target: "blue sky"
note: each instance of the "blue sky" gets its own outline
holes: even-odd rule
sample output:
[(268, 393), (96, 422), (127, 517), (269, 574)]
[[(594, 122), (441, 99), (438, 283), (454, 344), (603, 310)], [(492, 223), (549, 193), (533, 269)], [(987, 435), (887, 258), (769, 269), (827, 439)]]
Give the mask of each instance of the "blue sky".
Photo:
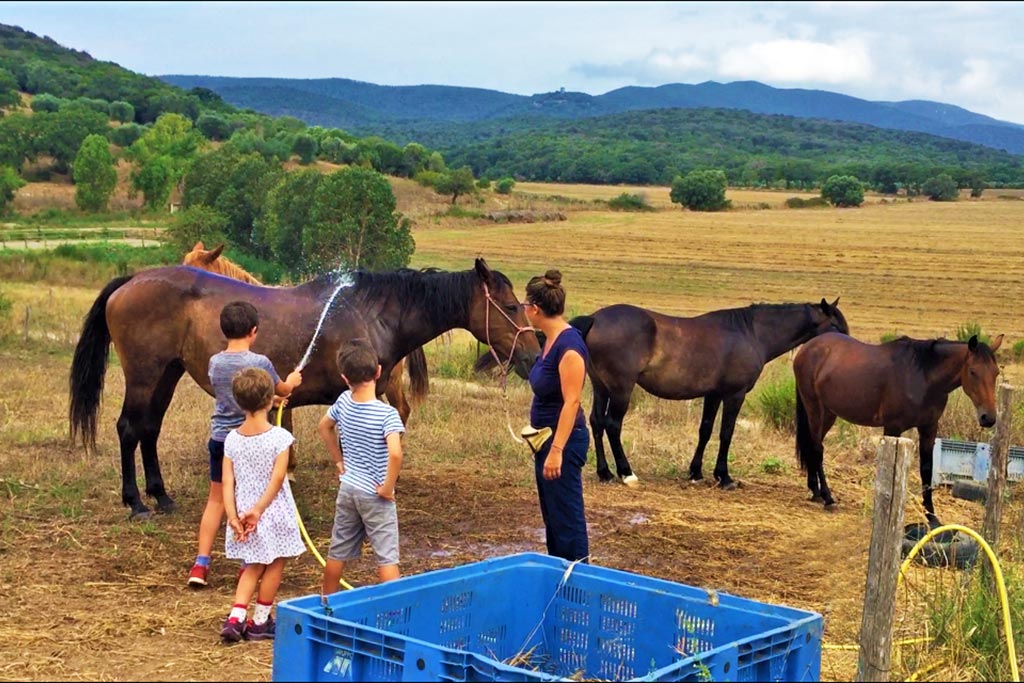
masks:
[(1024, 124), (1024, 3), (890, 3), (886, 2), (712, 3), (577, 2), (569, 3), (274, 3), (180, 3), (0, 2), (0, 23), (10, 23), (146, 75), (189, 74), (307, 78), (342, 77), (385, 85), (439, 84), (478, 87), (525, 95), (564, 88), (597, 95), (622, 86), (756, 80), (778, 87), (824, 89), (873, 100), (927, 99), (953, 104), (1001, 119)]

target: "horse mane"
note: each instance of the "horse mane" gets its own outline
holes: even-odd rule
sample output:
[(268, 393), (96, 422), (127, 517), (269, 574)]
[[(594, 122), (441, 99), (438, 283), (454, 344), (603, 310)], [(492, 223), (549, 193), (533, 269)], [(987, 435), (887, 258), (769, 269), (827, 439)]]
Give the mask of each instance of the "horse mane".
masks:
[[(883, 344), (895, 348), (898, 355), (902, 356), (925, 372), (934, 368), (941, 363), (942, 357), (936, 350), (936, 346), (940, 344), (966, 344), (967, 342), (946, 339), (942, 337), (933, 339), (915, 339), (904, 335)], [(987, 344), (979, 342), (976, 351), (983, 359), (995, 362), (995, 356)]]
[(221, 254), (211, 261), (202, 258), (210, 252), (197, 248), (186, 254), (183, 260), (183, 264), (252, 284), (263, 285), (261, 281)]
[[(479, 277), (474, 270), (451, 272), (435, 268), (413, 269), (403, 268), (391, 271), (377, 272), (358, 270), (351, 273), (355, 286), (354, 296), (369, 301), (382, 302), (394, 297), (403, 308), (414, 303), (431, 322), (436, 324), (467, 317), (475, 288), (479, 287)], [(497, 271), (491, 271), (493, 276), (504, 285), (511, 288), (511, 281), (503, 274)]]
[(785, 310), (793, 310), (807, 306), (807, 303), (753, 303), (749, 306), (722, 310), (711, 312), (725, 318), (728, 324), (737, 328), (751, 327), (756, 314), (762, 312), (779, 312)]

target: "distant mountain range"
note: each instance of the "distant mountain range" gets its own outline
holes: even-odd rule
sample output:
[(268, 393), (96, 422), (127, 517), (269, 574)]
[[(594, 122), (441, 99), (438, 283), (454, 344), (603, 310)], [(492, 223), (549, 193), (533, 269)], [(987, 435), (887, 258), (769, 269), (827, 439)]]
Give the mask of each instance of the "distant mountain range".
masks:
[(925, 133), (978, 144), (1016, 154), (1024, 154), (1024, 125), (999, 120), (952, 105), (923, 100), (893, 102), (871, 101), (822, 90), (782, 89), (751, 81), (726, 83), (672, 84), (655, 87), (624, 87), (598, 96), (562, 91), (525, 96), (484, 89), (435, 85), (385, 86), (340, 78), (318, 79), (242, 78), (168, 74), (157, 78), (185, 89), (203, 87), (214, 91), (231, 104), (277, 116), (291, 115), (313, 125), (337, 127), (362, 135), (402, 130), (414, 133), (419, 127), (447, 123), (542, 119), (579, 119), (640, 110), (710, 108), (745, 110), (754, 113), (861, 123), (882, 128)]

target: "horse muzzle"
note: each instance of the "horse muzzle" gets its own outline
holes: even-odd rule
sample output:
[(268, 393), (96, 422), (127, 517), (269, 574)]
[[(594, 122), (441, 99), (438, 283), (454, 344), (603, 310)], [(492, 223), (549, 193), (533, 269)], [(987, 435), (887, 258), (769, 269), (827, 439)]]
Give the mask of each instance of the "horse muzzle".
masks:
[(996, 418), (993, 414), (986, 411), (978, 411), (978, 417), (979, 423), (982, 427), (986, 428), (990, 428), (994, 426), (996, 422)]
[(514, 372), (522, 379), (528, 379), (530, 370), (531, 370), (539, 354), (529, 353), (517, 353), (514, 361), (513, 368)]

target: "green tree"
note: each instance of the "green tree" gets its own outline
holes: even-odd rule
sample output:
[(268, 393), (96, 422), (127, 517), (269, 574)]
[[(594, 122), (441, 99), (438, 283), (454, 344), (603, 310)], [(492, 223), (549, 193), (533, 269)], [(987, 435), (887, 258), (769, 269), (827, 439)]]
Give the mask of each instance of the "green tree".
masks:
[(163, 207), (167, 202), (175, 183), (175, 161), (167, 156), (151, 157), (144, 165), (132, 172), (132, 195), (142, 192), (145, 203), (150, 209), (157, 209)]
[(312, 205), (311, 198), (315, 197), (318, 188), (324, 176), (314, 169), (305, 169), (286, 174), (269, 193), (257, 232), (262, 234), (276, 261), (286, 268), (293, 275), (304, 275), (303, 246), (303, 232), (306, 226), (312, 223)]
[(504, 195), (510, 195), (516, 181), (510, 177), (502, 177), (494, 183), (494, 189), (496, 193)]
[(19, 92), (17, 80), (13, 73), (4, 68), (0, 68), (0, 108), (11, 107), (20, 104), (21, 100)]
[(453, 206), (460, 195), (471, 193), (475, 191), (475, 182), (471, 168), (467, 165), (445, 174), (438, 178), (434, 186), (436, 193), (444, 195), (451, 195), (452, 199), (451, 202)]
[(218, 114), (210, 112), (205, 112), (200, 114), (196, 122), (196, 127), (207, 139), (221, 141), (229, 138), (232, 132), (230, 123), (223, 117)]
[(137, 124), (133, 123), (125, 123), (121, 125), (110, 129), (109, 136), (110, 140), (117, 146), (125, 148), (129, 147), (137, 140), (141, 137), (145, 129)]
[(50, 113), (37, 113), (32, 117), (36, 134), (34, 142), (36, 154), (47, 154), (53, 158), (56, 171), (62, 173), (66, 172), (86, 137), (92, 134), (106, 135), (108, 128), (108, 116), (77, 103), (69, 103), (56, 112)]
[(414, 250), (414, 244), (409, 221), (396, 212), (396, 201), (390, 186), (385, 177), (369, 169), (350, 167), (334, 172), (321, 180), (314, 195), (311, 215), (312, 221), (303, 232), (303, 251), (307, 267), (314, 272), (326, 272), (340, 267), (372, 270), (391, 269), (406, 266)]
[(943, 173), (927, 179), (923, 184), (921, 190), (923, 194), (933, 201), (955, 201), (959, 196), (959, 190), (955, 181), (950, 175)]
[(129, 123), (134, 121), (135, 113), (134, 107), (129, 102), (118, 100), (110, 103), (108, 110), (110, 119), (124, 123)]
[(180, 254), (190, 251), (197, 241), (202, 241), (209, 245), (213, 245), (225, 241), (225, 227), (227, 223), (227, 219), (213, 208), (203, 205), (199, 205), (187, 208), (177, 215), (169, 230), (170, 240)]
[(117, 177), (113, 157), (110, 153), (107, 139), (103, 136), (93, 134), (85, 138), (76, 156), (72, 166), (73, 178), (76, 187), (75, 202), (84, 211), (98, 212), (106, 209), (110, 197), (116, 185)]
[(727, 185), (727, 179), (723, 170), (699, 170), (692, 171), (685, 176), (675, 178), (671, 186), (670, 197), (671, 201), (691, 210), (700, 211), (717, 211), (727, 208), (729, 204), (725, 197)]
[(822, 186), (821, 196), (836, 207), (858, 207), (864, 202), (864, 191), (862, 183), (855, 176), (843, 175), (833, 175), (828, 178)]
[(48, 93), (43, 93), (34, 97), (31, 104), (32, 111), (37, 112), (47, 112), (51, 113), (59, 111), (64, 100)]
[(26, 183), (12, 167), (6, 166), (0, 166), (0, 214), (6, 213), (9, 204), (13, 201), (16, 191)]
[(307, 165), (313, 162), (318, 150), (318, 145), (315, 139), (309, 135), (305, 134), (300, 134), (295, 137), (292, 147), (292, 152), (298, 155), (301, 164)]

